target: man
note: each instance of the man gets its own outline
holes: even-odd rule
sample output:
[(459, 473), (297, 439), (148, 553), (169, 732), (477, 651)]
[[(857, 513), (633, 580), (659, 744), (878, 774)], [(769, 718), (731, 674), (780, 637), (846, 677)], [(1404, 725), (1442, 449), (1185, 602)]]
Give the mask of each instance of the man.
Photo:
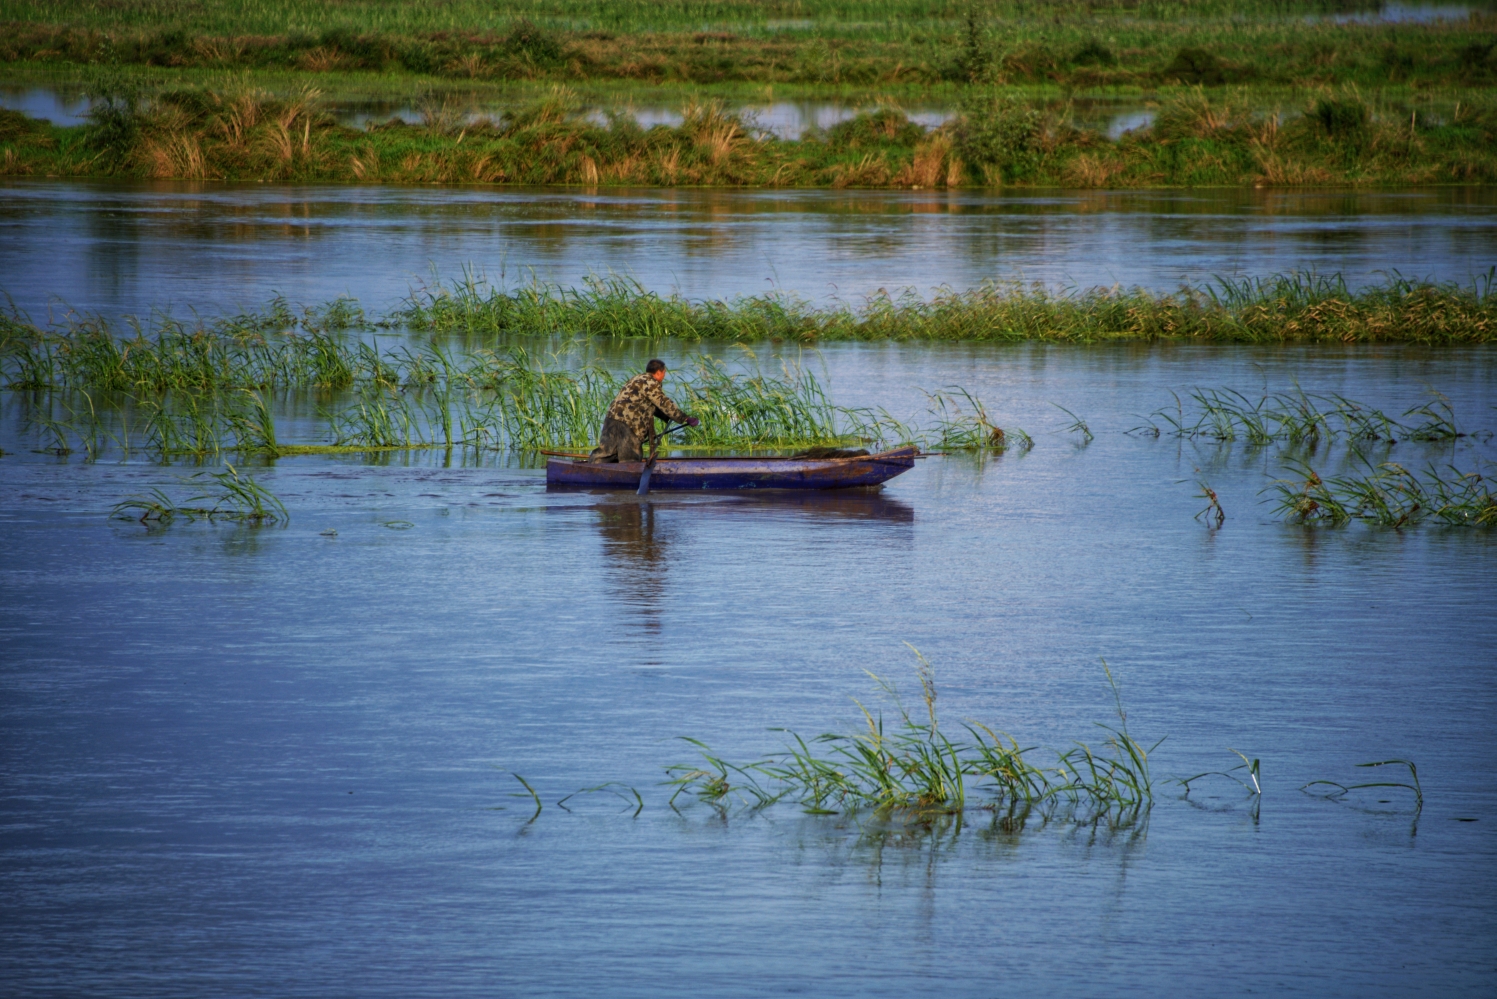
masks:
[(645, 373), (634, 377), (625, 384), (608, 409), (602, 425), (599, 446), (591, 452), (590, 460), (600, 462), (639, 461), (644, 459), (643, 448), (654, 432), (654, 422), (656, 418), (697, 427), (700, 421), (685, 414), (663, 391), (661, 386), (666, 374), (665, 362), (652, 358), (646, 365)]

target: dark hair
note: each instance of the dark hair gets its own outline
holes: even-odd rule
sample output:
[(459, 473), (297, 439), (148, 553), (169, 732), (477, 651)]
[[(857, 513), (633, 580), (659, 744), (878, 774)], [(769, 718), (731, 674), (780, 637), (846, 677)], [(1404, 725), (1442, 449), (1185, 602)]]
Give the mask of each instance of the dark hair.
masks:
[(646, 374), (653, 374), (657, 372), (666, 370), (666, 365), (661, 359), (650, 359), (646, 365), (645, 370)]

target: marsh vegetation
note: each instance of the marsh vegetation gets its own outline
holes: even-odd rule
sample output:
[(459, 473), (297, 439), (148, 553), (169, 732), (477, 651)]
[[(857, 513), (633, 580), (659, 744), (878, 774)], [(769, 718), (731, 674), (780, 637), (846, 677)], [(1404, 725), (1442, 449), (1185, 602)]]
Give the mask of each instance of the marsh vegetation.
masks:
[(965, 89), (946, 123), (928, 130), (889, 100), (831, 127), (788, 140), (763, 130), (744, 112), (728, 110), (721, 100), (691, 97), (680, 110), (680, 124), (644, 126), (624, 107), (603, 121), (563, 85), (497, 113), (429, 99), (420, 124), (394, 117), (363, 129), (340, 123), (325, 109), (320, 90), (310, 84), (278, 96), (249, 83), (218, 83), (148, 93), (127, 84), (111, 84), (96, 101), (88, 125), (60, 127), (0, 109), (0, 176), (115, 177), (241, 181), (639, 186), (645, 185), (945, 189), (1010, 185), (1104, 188), (1480, 183), (1497, 179), (1497, 104), (1483, 96), (1405, 98), (1347, 87), (1265, 100), (1242, 89), (1184, 88), (1160, 98), (1151, 122), (1115, 138), (1078, 122), (1070, 98), (1026, 98), (986, 84)]

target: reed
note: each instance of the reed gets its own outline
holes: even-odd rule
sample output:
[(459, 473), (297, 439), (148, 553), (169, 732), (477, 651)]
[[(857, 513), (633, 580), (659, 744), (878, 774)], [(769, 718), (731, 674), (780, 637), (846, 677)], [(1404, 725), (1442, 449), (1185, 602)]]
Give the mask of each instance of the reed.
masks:
[(1206, 505), (1195, 515), (1195, 519), (1217, 528), (1223, 526), (1226, 516), (1217, 494), (1205, 480), (1197, 480), (1197, 485), (1200, 490), (1196, 497), (1206, 501)]
[(749, 296), (727, 301), (698, 301), (659, 295), (624, 277), (592, 278), (581, 288), (530, 285), (512, 290), (494, 288), (471, 274), (450, 285), (440, 283), (413, 294), (390, 319), (415, 330), (470, 335), (536, 334), (750, 341), (769, 338), (808, 342), (823, 340), (952, 340), (1096, 342), (1124, 339), (1192, 339), (1253, 342), (1405, 340), (1428, 343), (1489, 342), (1497, 335), (1497, 298), (1489, 293), (1496, 272), (1469, 286), (1413, 282), (1400, 278), (1353, 292), (1341, 279), (1292, 274), (1254, 283), (1182, 290), (1178, 295), (1158, 295), (1139, 289), (1100, 288), (1058, 295), (1038, 286), (989, 283), (961, 292), (940, 288), (928, 299), (912, 292), (876, 294), (857, 307), (818, 308), (788, 295)]
[(965, 723), (955, 735), (940, 727), (934, 669), (918, 651), (916, 671), (924, 707), (918, 714), (905, 706), (893, 684), (869, 673), (891, 704), (895, 718), (887, 724), (882, 710), (876, 712), (857, 702), (866, 726), (859, 733), (827, 733), (809, 739), (793, 731), (775, 728), (787, 738), (782, 750), (739, 765), (720, 758), (698, 739), (685, 739), (699, 750), (699, 761), (668, 766), (666, 786), (674, 788), (671, 805), (684, 795), (720, 808), (733, 798), (754, 809), (791, 799), (813, 815), (869, 810), (876, 815), (958, 813), (972, 806), (999, 810), (1014, 805), (1039, 806), (1052, 814), (1059, 807), (1078, 822), (1126, 822), (1152, 806), (1153, 792), (1147, 756), (1159, 744), (1146, 748), (1131, 736), (1117, 686), (1105, 662), (1104, 670), (1115, 699), (1118, 722), (1099, 726), (1108, 734), (1098, 749), (1080, 741), (1057, 754), (1051, 766), (1034, 764), (1028, 756), (1035, 750), (982, 724)]
[(930, 394), (930, 412), (935, 418), (932, 434), (935, 449), (1003, 452), (1013, 447), (1026, 452), (1033, 447), (1033, 439), (1020, 428), (1002, 428), (991, 420), (983, 403), (964, 388), (950, 387), (945, 391)]

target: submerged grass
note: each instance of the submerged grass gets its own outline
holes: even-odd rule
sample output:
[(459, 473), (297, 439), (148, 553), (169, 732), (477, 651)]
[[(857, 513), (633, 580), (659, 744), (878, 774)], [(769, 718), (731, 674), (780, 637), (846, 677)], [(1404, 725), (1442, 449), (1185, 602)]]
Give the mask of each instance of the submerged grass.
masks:
[[(121, 519), (136, 520), (145, 525), (166, 526), (178, 517), (190, 520), (201, 518), (211, 520), (228, 519), (255, 526), (288, 522), (289, 515), (283, 503), (250, 475), (242, 473), (232, 464), (226, 464), (223, 473), (197, 473), (184, 481), (196, 489), (209, 482), (218, 488), (216, 492), (199, 494), (177, 501), (159, 488), (153, 488), (147, 496), (129, 498), (115, 505), (112, 515)], [(212, 501), (210, 506), (202, 506), (203, 501)]]
[[(1228, 443), (1240, 440), (1257, 447), (1282, 442), (1314, 450), (1318, 445), (1340, 440), (1363, 444), (1396, 441), (1449, 442), (1473, 435), (1457, 425), (1450, 400), (1439, 394), (1395, 417), (1338, 394), (1312, 395), (1297, 389), (1292, 392), (1265, 393), (1255, 398), (1230, 388), (1196, 388), (1189, 393), (1189, 405), (1175, 394), (1175, 406), (1158, 409), (1130, 432)], [(1491, 436), (1482, 430), (1476, 436)]]
[(963, 723), (955, 734), (941, 728), (933, 667), (917, 652), (917, 671), (925, 711), (917, 715), (904, 705), (893, 685), (870, 672), (881, 691), (891, 699), (895, 716), (892, 722), (858, 702), (866, 724), (863, 732), (822, 734), (809, 739), (786, 729), (784, 749), (747, 763), (728, 763), (699, 740), (685, 739), (700, 750), (699, 761), (667, 767), (672, 806), (683, 795), (720, 808), (734, 798), (756, 809), (789, 799), (813, 814), (867, 810), (883, 818), (893, 814), (959, 813), (980, 798), (982, 808), (1037, 807), (1050, 813), (1060, 807), (1079, 822), (1129, 822), (1153, 805), (1153, 787), (1147, 758), (1158, 743), (1146, 748), (1131, 736), (1116, 683), (1104, 661), (1104, 670), (1116, 701), (1117, 724), (1099, 724), (1107, 736), (1099, 748), (1080, 741), (1045, 766), (1031, 761), (1034, 747), (1023, 747), (1011, 737), (979, 723)]
[(1466, 472), (1451, 464), (1442, 469), (1432, 464), (1420, 475), (1395, 462), (1375, 463), (1359, 454), (1366, 473), (1323, 477), (1305, 462), (1285, 461), (1288, 468), (1295, 473), (1294, 479), (1278, 480), (1269, 486), (1276, 494), (1275, 511), (1294, 523), (1339, 526), (1357, 520), (1385, 527), (1400, 528), (1431, 519), (1450, 526), (1497, 527), (1497, 494), (1491, 489), (1491, 480), (1475, 469)]

